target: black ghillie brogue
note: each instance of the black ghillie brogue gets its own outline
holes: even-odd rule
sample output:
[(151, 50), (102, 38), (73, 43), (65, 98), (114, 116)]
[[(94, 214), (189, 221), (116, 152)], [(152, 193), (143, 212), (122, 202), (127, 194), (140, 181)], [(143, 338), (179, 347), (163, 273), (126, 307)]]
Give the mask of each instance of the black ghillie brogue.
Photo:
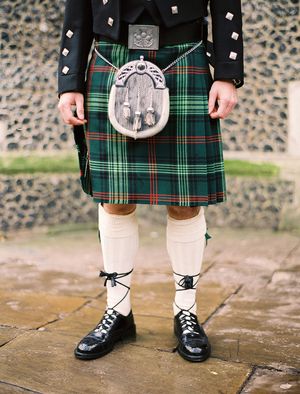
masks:
[[(203, 328), (198, 321), (196, 314), (192, 313), (191, 310), (197, 302), (196, 302), (187, 309), (183, 309), (174, 302), (175, 305), (179, 311), (174, 318), (174, 332), (178, 340), (178, 344), (177, 349), (179, 354), (188, 361), (199, 362), (205, 361), (211, 355), (211, 346), (205, 333)], [(180, 281), (175, 283), (180, 287), (175, 290), (179, 292), (191, 290), (196, 292), (196, 287), (199, 280), (200, 274), (192, 275), (181, 275), (183, 274), (173, 273), (181, 277)]]
[(185, 359), (189, 361), (196, 362), (201, 362), (206, 360), (210, 356), (211, 352), (211, 346), (205, 333), (203, 327), (199, 323), (196, 315), (187, 310), (181, 310), (174, 318), (174, 332), (178, 340), (178, 344), (177, 349), (179, 354)]
[(126, 339), (136, 339), (136, 328), (132, 311), (126, 316), (123, 315), (115, 309), (125, 298), (129, 293), (130, 287), (117, 280), (131, 274), (132, 270), (125, 273), (116, 273), (118, 272), (108, 273), (101, 270), (99, 276), (105, 278), (104, 286), (106, 286), (109, 279), (112, 287), (119, 285), (121, 285), (127, 289), (123, 298), (116, 304), (112, 307), (107, 307), (102, 318), (95, 328), (88, 333), (78, 344), (74, 351), (76, 357), (83, 360), (87, 360), (99, 358), (112, 351), (116, 342)]
[(136, 339), (136, 329), (132, 312), (131, 310), (128, 316), (124, 316), (112, 308), (107, 308), (104, 315), (96, 327), (85, 336), (78, 344), (74, 351), (76, 357), (83, 360), (87, 360), (99, 358), (112, 351), (116, 342), (126, 339)]

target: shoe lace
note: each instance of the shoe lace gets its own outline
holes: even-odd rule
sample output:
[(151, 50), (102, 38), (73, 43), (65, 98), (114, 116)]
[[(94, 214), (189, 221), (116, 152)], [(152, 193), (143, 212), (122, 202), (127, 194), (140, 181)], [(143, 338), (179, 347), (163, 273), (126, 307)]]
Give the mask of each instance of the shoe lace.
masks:
[(183, 334), (189, 333), (198, 334), (198, 329), (197, 331), (198, 325), (196, 318), (190, 311), (186, 310), (182, 310), (182, 314), (180, 315), (179, 320), (182, 326), (183, 330)]
[(125, 294), (122, 299), (115, 304), (115, 305), (108, 309), (113, 309), (117, 307), (126, 297), (129, 293), (130, 289), (130, 287), (124, 284), (118, 280), (132, 273), (133, 269), (128, 272), (122, 273), (112, 272), (114, 273), (109, 273), (102, 270), (100, 271), (99, 276), (100, 277), (105, 277), (104, 286), (107, 286), (107, 281), (110, 280), (111, 282), (111, 287), (115, 287), (118, 284), (126, 288), (127, 289)]
[[(196, 291), (196, 288), (200, 277), (200, 273), (193, 275), (184, 275), (177, 273), (173, 271), (175, 275), (176, 275), (182, 278), (177, 282), (176, 280), (176, 284), (182, 288), (176, 289), (176, 293), (178, 291), (182, 291), (191, 290)], [(196, 299), (195, 302), (187, 309), (183, 309), (174, 302), (177, 307), (183, 311), (190, 313), (189, 311), (192, 309), (196, 302)], [(192, 314), (189, 317), (193, 318)], [(195, 281), (194, 278), (198, 278)]]
[(107, 334), (115, 320), (117, 316), (114, 309), (110, 308), (108, 308), (105, 312), (101, 320), (97, 325), (94, 330), (94, 332), (99, 332), (102, 334)]

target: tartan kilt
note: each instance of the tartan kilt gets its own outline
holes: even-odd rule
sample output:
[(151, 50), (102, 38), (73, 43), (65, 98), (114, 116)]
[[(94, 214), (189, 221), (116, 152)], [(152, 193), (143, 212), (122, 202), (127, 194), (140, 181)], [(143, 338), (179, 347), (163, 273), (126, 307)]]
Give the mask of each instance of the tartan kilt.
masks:
[[(111, 125), (108, 118), (108, 99), (116, 71), (93, 52), (88, 66), (85, 102), (85, 112), (87, 120), (85, 132), (90, 159), (89, 163), (93, 201), (115, 204), (137, 204), (194, 206), (215, 204), (226, 200), (226, 190), (221, 132), (219, 120), (212, 120), (208, 114), (208, 93), (212, 83), (212, 79), (207, 61), (205, 45), (202, 45), (167, 71), (165, 76), (170, 95), (170, 116), (167, 124), (161, 132), (149, 138), (136, 140), (118, 133)], [(115, 66), (120, 67), (126, 62), (138, 59), (142, 55), (162, 69), (196, 43), (187, 43), (162, 47), (158, 51), (130, 50), (124, 45), (105, 42), (96, 42), (97, 49)]]

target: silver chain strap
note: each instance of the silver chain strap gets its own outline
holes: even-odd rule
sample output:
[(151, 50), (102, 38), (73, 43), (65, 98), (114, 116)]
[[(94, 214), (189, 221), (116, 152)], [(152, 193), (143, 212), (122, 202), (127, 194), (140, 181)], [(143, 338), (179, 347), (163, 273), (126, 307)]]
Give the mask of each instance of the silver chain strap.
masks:
[[(99, 57), (112, 67), (116, 70), (119, 71), (119, 68), (117, 67), (113, 64), (106, 58), (95, 48), (94, 49), (94, 50)], [(96, 43), (97, 45), (97, 42)]]
[[(180, 56), (177, 58), (166, 67), (163, 70), (162, 68), (162, 73), (164, 73), (176, 64), (195, 50), (201, 45), (203, 41), (202, 40), (196, 44), (191, 48), (185, 52)], [(119, 71), (119, 68), (113, 64), (96, 49), (98, 48), (94, 48), (94, 50), (99, 57), (116, 70)], [(95, 42), (96, 46), (98, 43), (99, 42)]]
[(186, 57), (195, 50), (201, 45), (203, 41), (202, 40), (199, 42), (191, 48), (185, 52), (171, 63), (161, 71), (164, 73), (169, 69), (172, 67), (181, 60)]

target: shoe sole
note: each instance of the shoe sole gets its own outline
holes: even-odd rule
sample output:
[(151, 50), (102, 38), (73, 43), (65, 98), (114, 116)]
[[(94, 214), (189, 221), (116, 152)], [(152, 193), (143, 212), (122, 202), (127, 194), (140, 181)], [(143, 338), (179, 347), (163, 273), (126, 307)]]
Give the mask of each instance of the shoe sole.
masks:
[(80, 352), (75, 347), (74, 353), (75, 357), (82, 360), (90, 360), (99, 358), (104, 356), (113, 350), (114, 348), (115, 343), (116, 343), (123, 340), (129, 341), (127, 340), (132, 340), (132, 341), (136, 339), (136, 326), (134, 325), (135, 326), (131, 326), (125, 331), (116, 336), (110, 347), (109, 347), (103, 351), (98, 353), (89, 354)]
[(177, 349), (178, 353), (182, 356), (181, 357), (188, 361), (193, 362), (203, 362), (207, 360), (210, 357), (211, 353), (211, 347), (209, 344), (208, 351), (204, 356), (191, 356), (190, 354), (186, 354), (181, 348), (179, 344), (177, 347)]

